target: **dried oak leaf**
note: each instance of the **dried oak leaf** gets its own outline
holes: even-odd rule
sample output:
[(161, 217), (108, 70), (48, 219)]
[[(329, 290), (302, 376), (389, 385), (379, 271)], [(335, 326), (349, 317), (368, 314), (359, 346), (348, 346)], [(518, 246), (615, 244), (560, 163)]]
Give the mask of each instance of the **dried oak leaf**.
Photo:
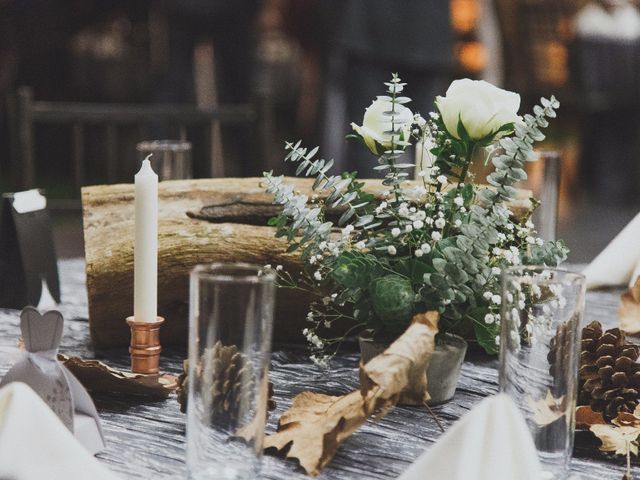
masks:
[(286, 457), (296, 459), (308, 474), (316, 476), (333, 457), (339, 444), (356, 430), (367, 418), (364, 407), (364, 399), (357, 390), (346, 395), (340, 396), (332, 396), (309, 392), (304, 392), (296, 396), (290, 409), (285, 412), (281, 417), (278, 424), (278, 432), (265, 438), (264, 443), (265, 450), (274, 448), (279, 451), (286, 451)]
[[(366, 396), (374, 386), (381, 389), (379, 398), (395, 405), (399, 400), (404, 405), (423, 405), (430, 397), (427, 391), (427, 379), (426, 370), (435, 346), (435, 336), (438, 331), (439, 316), (437, 312), (427, 312), (414, 316), (412, 324), (403, 335), (396, 340), (387, 350), (372, 359), (365, 365), (361, 365), (360, 383), (362, 396)], [(384, 406), (380, 404), (376, 410)]]
[(576, 428), (584, 429), (588, 428), (593, 425), (602, 424), (606, 423), (602, 414), (603, 413), (593, 411), (590, 406), (580, 406), (576, 408), (575, 416)]
[(533, 419), (538, 426), (546, 426), (566, 415), (567, 403), (564, 395), (556, 399), (553, 395), (550, 390), (548, 390), (545, 398), (534, 401), (530, 396), (527, 400), (533, 412)]
[(177, 378), (169, 374), (144, 375), (118, 370), (107, 365), (97, 360), (84, 360), (78, 357), (71, 357), (58, 353), (58, 358), (74, 375), (89, 392), (127, 395), (166, 398), (177, 388)]
[(625, 332), (631, 335), (636, 335), (640, 334), (640, 276), (631, 289), (622, 294), (619, 310), (619, 314), (620, 328)]
[[(410, 382), (416, 381), (420, 384), (418, 393), (411, 394), (415, 398), (428, 398), (426, 391), (426, 367), (435, 347), (434, 338), (437, 331), (438, 313), (430, 313), (416, 316), (406, 332), (384, 352), (361, 368), (360, 378), (364, 383), (359, 391), (354, 391), (342, 396), (333, 396), (310, 392), (303, 392), (295, 397), (291, 406), (279, 419), (277, 433), (265, 437), (264, 448), (269, 451), (274, 449), (285, 453), (287, 458), (296, 459), (308, 474), (315, 476), (328, 464), (335, 454), (339, 445), (362, 425), (371, 414), (382, 416), (397, 403), (401, 393)], [(421, 367), (422, 375), (417, 374)]]
[(640, 434), (640, 428), (631, 426), (603, 425), (592, 425), (590, 429), (602, 443), (600, 450), (607, 452), (612, 452), (619, 455), (626, 455), (630, 452), (638, 456), (638, 446), (634, 443)]

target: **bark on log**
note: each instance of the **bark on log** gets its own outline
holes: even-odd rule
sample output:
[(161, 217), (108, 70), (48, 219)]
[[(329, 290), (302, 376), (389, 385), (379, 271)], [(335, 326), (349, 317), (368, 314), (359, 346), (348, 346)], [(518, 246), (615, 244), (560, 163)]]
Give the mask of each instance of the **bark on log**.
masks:
[[(264, 192), (260, 178), (227, 178), (160, 182), (159, 190), (158, 313), (167, 319), (161, 330), (163, 345), (186, 343), (188, 324), (188, 274), (194, 266), (201, 263), (242, 261), (259, 264), (280, 264), (293, 273), (300, 270), (300, 263), (297, 254), (286, 254), (286, 241), (274, 237), (274, 229), (263, 225), (277, 210), (271, 205), (272, 197)], [(86, 186), (82, 192), (87, 284), (91, 335), (96, 348), (126, 346), (129, 341), (129, 330), (125, 318), (133, 313), (133, 257), (134, 205), (133, 184)], [(284, 343), (301, 341), (309, 297), (300, 293), (281, 289), (278, 293), (274, 333), (274, 341)], [(300, 191), (311, 194), (312, 180), (290, 178)], [(378, 194), (384, 187), (376, 180), (367, 180), (365, 189)], [(523, 208), (528, 197), (526, 191), (514, 209)], [(223, 210), (218, 213), (211, 205), (217, 205)], [(211, 220), (225, 222), (212, 224)]]

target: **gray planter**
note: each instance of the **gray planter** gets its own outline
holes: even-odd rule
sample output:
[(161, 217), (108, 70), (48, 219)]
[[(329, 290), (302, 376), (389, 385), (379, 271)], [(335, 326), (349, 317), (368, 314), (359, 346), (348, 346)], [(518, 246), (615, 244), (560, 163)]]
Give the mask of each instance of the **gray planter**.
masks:
[[(453, 398), (459, 378), (461, 369), (467, 349), (467, 343), (462, 337), (452, 334), (446, 333), (438, 336), (436, 346), (427, 370), (428, 385), (427, 389), (431, 397), (427, 404), (434, 405), (446, 402)], [(359, 335), (359, 342), (363, 364), (382, 352), (390, 345), (392, 341), (379, 341), (373, 339), (372, 331), (368, 330)]]

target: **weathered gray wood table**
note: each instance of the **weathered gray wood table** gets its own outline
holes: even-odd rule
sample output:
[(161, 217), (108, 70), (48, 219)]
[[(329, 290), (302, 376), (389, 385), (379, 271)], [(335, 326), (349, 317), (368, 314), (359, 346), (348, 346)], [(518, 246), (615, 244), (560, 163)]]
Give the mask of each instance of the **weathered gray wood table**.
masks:
[[(185, 478), (185, 417), (179, 410), (175, 395), (163, 401), (147, 402), (109, 396), (97, 396), (95, 400), (102, 420), (108, 446), (98, 457), (122, 478), (156, 479)], [(319, 478), (324, 479), (391, 479), (396, 477), (429, 446), (438, 439), (440, 430), (425, 409), (398, 407), (379, 423), (369, 422), (343, 444), (335, 458)], [(337, 358), (329, 372), (320, 371), (307, 361), (304, 352), (276, 351), (273, 356), (271, 379), (275, 386), (276, 411), (272, 413), (269, 428), (273, 429), (276, 421), (297, 393), (307, 390), (338, 394), (355, 389), (357, 381), (357, 353), (347, 353)], [(129, 359), (126, 350), (103, 352), (91, 352), (88, 331), (86, 293), (84, 279), (84, 264), (82, 260), (64, 260), (60, 262), (63, 303), (60, 308), (67, 320), (61, 352), (88, 358), (97, 357), (115, 367), (127, 368)], [(447, 427), (484, 397), (497, 391), (497, 360), (479, 357), (465, 362), (462, 377), (454, 400), (433, 410)], [(598, 480), (622, 477), (622, 458), (613, 459), (597, 451), (597, 443), (588, 434), (578, 434), (573, 467), (577, 478)], [(17, 352), (16, 343), (19, 336), (18, 311), (0, 310), (0, 376), (6, 372)], [(587, 322), (596, 319), (610, 325), (614, 325), (620, 291), (589, 292), (587, 302)], [(306, 478), (293, 462), (276, 457), (266, 456), (264, 463), (264, 478), (282, 480)], [(163, 352), (163, 368), (171, 373), (179, 373), (185, 351)], [(640, 477), (640, 468), (636, 467), (634, 472)]]

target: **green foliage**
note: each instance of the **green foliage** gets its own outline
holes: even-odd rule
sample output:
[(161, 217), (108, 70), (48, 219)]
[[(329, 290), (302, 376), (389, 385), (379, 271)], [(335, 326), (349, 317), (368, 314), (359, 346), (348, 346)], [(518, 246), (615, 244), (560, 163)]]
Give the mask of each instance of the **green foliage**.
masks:
[[(383, 184), (389, 188), (389, 194), (379, 199), (364, 191), (354, 172), (331, 175), (333, 161), (317, 158), (318, 148), (308, 149), (297, 143), (286, 143), (286, 160), (297, 164), (296, 174), (314, 178), (313, 189), (319, 197), (311, 200), (283, 182), (283, 178), (265, 172), (267, 190), (284, 209), (281, 214), (269, 220), (277, 235), (287, 238), (290, 251), (300, 250), (306, 262), (304, 275), (299, 280), (280, 275), (287, 287), (304, 289), (317, 295), (308, 319), (314, 326), (305, 333), (316, 349), (322, 350), (342, 339), (319, 340), (316, 332), (331, 328), (334, 322), (347, 315), (360, 326), (399, 334), (415, 313), (436, 309), (441, 315), (441, 330), (471, 336), (489, 353), (497, 353), (496, 339), (500, 323), (499, 301), (501, 271), (511, 265), (528, 264), (557, 265), (566, 259), (567, 249), (563, 242), (541, 242), (529, 221), (514, 219), (506, 204), (516, 196), (515, 185), (526, 178), (524, 163), (533, 159), (533, 144), (545, 137), (541, 131), (556, 114), (559, 103), (552, 97), (523, 117), (523, 123), (504, 125), (487, 137), (476, 141), (470, 139), (461, 120), (458, 126), (459, 139), (448, 134), (439, 115), (434, 114), (428, 122), (418, 118), (412, 128), (414, 141), (431, 141), (434, 159), (431, 171), (423, 177), (423, 188), (410, 193), (405, 185), (412, 163), (403, 163), (401, 157), (409, 143), (400, 128), (391, 122), (392, 145), (379, 156), (375, 170), (386, 172)], [(500, 134), (507, 134), (495, 143), (496, 148), (488, 158), (496, 169), (486, 178), (491, 188), (480, 187), (467, 179), (471, 161)], [(406, 104), (409, 98), (399, 96), (405, 84), (394, 74), (383, 99), (392, 103), (391, 110), (383, 114), (393, 120), (395, 105)], [(327, 208), (343, 210), (336, 224), (324, 219)]]
[(407, 326), (414, 311), (414, 305), (415, 295), (412, 284), (407, 278), (393, 274), (389, 274), (384, 276), (376, 278), (371, 282), (370, 289), (370, 294), (372, 305), (376, 315), (389, 330), (400, 331)]

